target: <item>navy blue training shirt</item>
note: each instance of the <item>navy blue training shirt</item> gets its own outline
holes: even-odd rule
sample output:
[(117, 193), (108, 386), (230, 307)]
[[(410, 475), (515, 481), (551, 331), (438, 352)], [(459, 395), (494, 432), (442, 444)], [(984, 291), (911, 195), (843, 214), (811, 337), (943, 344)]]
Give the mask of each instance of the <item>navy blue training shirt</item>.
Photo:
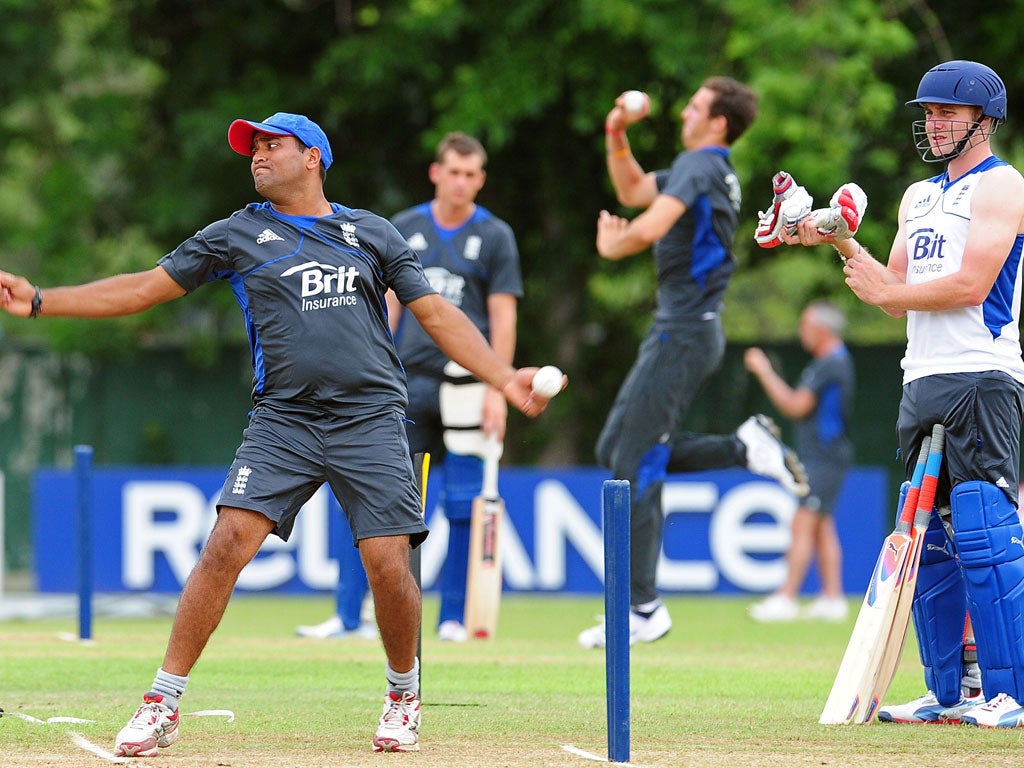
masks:
[[(490, 294), (503, 293), (522, 298), (523, 290), (518, 249), (511, 227), (484, 207), (477, 205), (471, 217), (459, 227), (447, 230), (436, 224), (429, 203), (423, 203), (396, 214), (391, 220), (419, 257), (430, 285), (444, 298), (462, 310), (486, 338), (490, 339), (489, 317), (487, 301)], [(401, 359), (410, 372), (416, 370), (439, 377), (448, 359), (409, 312), (404, 312), (396, 333), (396, 342)]]
[(350, 209), (331, 203), (335, 214), (323, 217), (291, 217), (278, 214), (266, 203), (253, 203), (198, 232), (158, 262), (181, 287), (189, 292), (216, 278), (228, 281), (242, 310), (251, 347), (254, 372), (253, 402), (283, 408), (324, 408), (340, 414), (372, 413), (389, 406), (403, 408), (407, 405), (406, 381), (388, 326), (384, 293), (390, 286), (404, 305), (432, 292), (418, 260), (403, 237), (386, 219), (364, 210)]
[(738, 222), (741, 199), (740, 185), (729, 158), (729, 151), (722, 147), (680, 152), (669, 169), (655, 173), (659, 193), (675, 197), (686, 205), (686, 211), (653, 247), (658, 282), (656, 320), (664, 322), (700, 320), (709, 313), (718, 313), (724, 292), (735, 268), (732, 245)]

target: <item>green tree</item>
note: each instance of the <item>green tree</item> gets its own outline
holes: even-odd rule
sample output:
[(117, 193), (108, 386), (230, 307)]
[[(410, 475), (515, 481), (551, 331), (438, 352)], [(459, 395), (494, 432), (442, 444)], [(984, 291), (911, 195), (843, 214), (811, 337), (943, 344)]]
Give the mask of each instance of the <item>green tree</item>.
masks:
[[(839, 184), (857, 180), (871, 200), (861, 240), (883, 258), (891, 242), (899, 197), (909, 181), (928, 174), (910, 144), (911, 113), (902, 107), (926, 67), (951, 56), (982, 59), (1002, 73), (1010, 87), (1011, 121), (998, 135), (1001, 153), (1012, 161), (1024, 157), (1012, 115), (1023, 78), (1013, 67), (1020, 3), (1002, 0), (974, 10), (967, 25), (962, 7), (945, 0), (713, 0), (519, 0), (278, 0), (205, 4), (181, 0), (0, 0), (4, 144), (0, 145), (0, 248), (5, 266), (46, 284), (84, 280), (147, 266), (195, 230), (256, 198), (244, 161), (225, 146), (225, 128), (233, 117), (261, 118), (279, 110), (308, 113), (324, 125), (337, 156), (326, 183), (330, 197), (387, 216), (432, 194), (425, 172), (438, 138), (453, 128), (478, 134), (490, 151), (489, 180), (479, 200), (512, 224), (521, 244), (527, 294), (522, 306), (520, 359), (559, 364), (575, 383), (537, 429), (517, 430), (524, 442), (511, 447), (509, 457), (591, 462), (591, 445), (648, 319), (655, 291), (651, 260), (644, 255), (611, 265), (597, 258), (593, 244), (597, 213), (616, 204), (605, 172), (603, 119), (617, 93), (633, 87), (651, 94), (655, 113), (629, 133), (636, 155), (648, 170), (666, 166), (680, 148), (678, 112), (707, 74), (729, 74), (749, 83), (760, 93), (760, 117), (733, 153), (745, 192), (744, 219), (736, 247), (740, 268), (727, 296), (726, 328), (733, 342), (792, 339), (800, 306), (813, 297), (832, 296), (851, 312), (853, 343), (900, 343), (903, 326), (850, 297), (831, 249), (758, 249), (752, 238), (757, 210), (770, 204), (772, 174), (787, 169), (824, 205)], [(2, 321), (9, 337), (32, 336), (57, 348), (120, 356), (141, 345), (179, 344), (213, 364), (222, 345), (244, 343), (235, 301), (228, 290), (208, 290), (143, 316), (99, 323)]]

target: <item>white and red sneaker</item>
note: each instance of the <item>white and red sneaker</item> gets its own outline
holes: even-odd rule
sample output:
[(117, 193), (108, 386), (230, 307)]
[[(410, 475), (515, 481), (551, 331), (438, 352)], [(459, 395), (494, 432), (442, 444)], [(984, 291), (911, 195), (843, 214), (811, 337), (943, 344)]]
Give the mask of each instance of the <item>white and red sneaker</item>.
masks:
[(394, 692), (388, 692), (385, 697), (385, 701), (380, 723), (373, 739), (373, 751), (378, 752), (402, 752), (419, 750), (418, 737), (420, 722), (420, 700), (417, 694), (408, 691), (401, 694)]
[(164, 703), (164, 696), (149, 691), (143, 698), (143, 704), (116, 737), (114, 754), (121, 757), (152, 757), (157, 755), (158, 749), (170, 746), (178, 739), (179, 713), (177, 709), (172, 709)]

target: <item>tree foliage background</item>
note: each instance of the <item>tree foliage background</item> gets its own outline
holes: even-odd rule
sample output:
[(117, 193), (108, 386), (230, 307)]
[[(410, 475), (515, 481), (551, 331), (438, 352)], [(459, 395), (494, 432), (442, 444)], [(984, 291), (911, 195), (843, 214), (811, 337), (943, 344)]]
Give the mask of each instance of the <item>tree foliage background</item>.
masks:
[[(641, 256), (614, 264), (602, 263), (592, 247), (597, 213), (617, 206), (605, 172), (603, 120), (616, 95), (636, 87), (652, 95), (654, 115), (629, 131), (635, 154), (646, 169), (665, 167), (679, 150), (679, 111), (707, 75), (728, 74), (748, 82), (760, 95), (760, 118), (735, 147), (734, 159), (745, 189), (744, 222), (736, 247), (741, 267), (727, 296), (726, 323), (730, 341), (742, 343), (792, 339), (799, 310), (810, 298), (832, 296), (850, 312), (852, 344), (899, 343), (904, 327), (849, 296), (831, 249), (758, 249), (752, 239), (757, 210), (771, 202), (771, 175), (785, 168), (823, 204), (840, 184), (854, 179), (865, 189), (871, 202), (860, 240), (883, 259), (891, 240), (900, 195), (910, 181), (941, 170), (920, 162), (909, 135), (912, 112), (904, 107), (926, 68), (953, 57), (981, 60), (1000, 72), (1009, 90), (1010, 119), (996, 138), (997, 152), (1020, 167), (1024, 155), (1015, 106), (1024, 102), (1015, 31), (1024, 19), (1021, 0), (991, 0), (972, 9), (946, 0), (451, 0), (224, 0), (210, 4), (183, 0), (0, 0), (0, 266), (46, 285), (85, 281), (117, 272), (144, 269), (195, 231), (256, 198), (246, 162), (226, 146), (226, 125), (236, 117), (261, 119), (278, 110), (306, 113), (325, 127), (337, 157), (326, 182), (329, 198), (387, 216), (432, 194), (426, 173), (436, 141), (453, 128), (477, 135), (489, 149), (488, 181), (478, 201), (511, 223), (519, 239), (527, 290), (521, 309), (519, 361), (558, 364), (572, 376), (574, 387), (553, 403), (545, 430), (522, 430), (536, 450), (591, 461), (590, 446), (648, 320), (654, 293), (651, 259)], [(213, 367), (223, 346), (242, 343), (242, 327), (230, 290), (205, 289), (191, 299), (113, 322), (0, 320), (8, 337), (101, 356), (124, 355), (141, 346), (176, 344)]]

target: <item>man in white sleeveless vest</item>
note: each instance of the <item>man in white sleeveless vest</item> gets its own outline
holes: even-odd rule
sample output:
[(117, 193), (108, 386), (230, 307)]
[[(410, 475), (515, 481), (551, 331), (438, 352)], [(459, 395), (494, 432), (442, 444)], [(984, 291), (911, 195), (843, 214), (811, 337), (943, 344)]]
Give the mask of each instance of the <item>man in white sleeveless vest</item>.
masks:
[[(874, 259), (853, 237), (840, 240), (819, 233), (811, 216), (801, 222), (795, 235), (784, 235), (785, 242), (809, 245), (831, 241), (845, 260), (846, 283), (861, 300), (907, 320), (908, 346), (903, 360), (904, 386), (897, 427), (901, 453), (909, 477), (921, 440), (936, 422), (945, 425), (947, 447), (932, 523), (927, 532), (914, 603), (914, 620), (929, 693), (909, 704), (881, 707), (878, 718), (894, 722), (956, 722), (989, 727), (1024, 727), (1024, 539), (1017, 509), (1024, 372), (1019, 337), (1022, 247), (1024, 243), (1024, 177), (993, 153), (989, 140), (1007, 115), (1006, 89), (998, 74), (981, 63), (957, 60), (933, 67), (921, 78), (916, 98), (906, 103), (923, 111), (923, 119), (914, 123), (915, 142), (925, 161), (943, 164), (942, 173), (909, 186), (899, 208), (899, 228), (885, 265)], [(977, 666), (963, 650), (968, 611), (977, 643)]]

